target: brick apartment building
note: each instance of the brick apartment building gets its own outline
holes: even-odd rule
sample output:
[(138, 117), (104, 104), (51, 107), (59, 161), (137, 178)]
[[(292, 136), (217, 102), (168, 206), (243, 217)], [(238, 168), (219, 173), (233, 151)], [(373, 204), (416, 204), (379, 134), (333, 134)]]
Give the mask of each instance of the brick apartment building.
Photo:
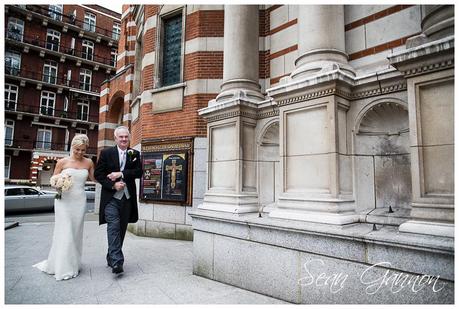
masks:
[[(120, 124), (128, 125), (133, 133), (131, 146), (141, 151), (144, 171), (139, 187), (139, 221), (129, 228), (135, 234), (158, 237), (193, 239), (193, 270), (195, 274), (296, 303), (453, 303), (454, 297), (454, 5), (124, 5), (122, 15), (117, 74), (101, 86), (98, 149), (113, 145), (113, 129)], [(408, 289), (398, 292), (385, 288), (372, 296), (357, 275), (378, 262), (391, 263), (372, 267), (367, 283), (389, 274), (438, 275), (442, 288), (440, 292), (427, 288), (417, 294)], [(317, 283), (324, 274), (349, 274), (349, 282), (334, 293), (327, 284)], [(317, 285), (306, 284), (316, 278)]]
[(96, 161), (97, 143), (99, 116), (100, 84), (115, 74), (116, 57), (120, 32), (120, 14), (96, 5), (5, 5), (5, 178), (6, 182), (46, 185), (58, 159), (69, 154), (71, 140), (75, 134), (86, 133), (91, 141), (86, 155)]

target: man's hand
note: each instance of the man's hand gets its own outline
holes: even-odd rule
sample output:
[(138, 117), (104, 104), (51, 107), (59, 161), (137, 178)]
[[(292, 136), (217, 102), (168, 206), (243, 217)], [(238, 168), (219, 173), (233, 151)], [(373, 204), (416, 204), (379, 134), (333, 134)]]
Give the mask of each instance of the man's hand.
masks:
[(123, 181), (119, 181), (115, 183), (114, 186), (115, 190), (118, 191), (124, 190), (125, 186), (125, 183)]
[(107, 177), (112, 181), (114, 181), (120, 178), (122, 178), (123, 174), (120, 172), (113, 172), (107, 175)]

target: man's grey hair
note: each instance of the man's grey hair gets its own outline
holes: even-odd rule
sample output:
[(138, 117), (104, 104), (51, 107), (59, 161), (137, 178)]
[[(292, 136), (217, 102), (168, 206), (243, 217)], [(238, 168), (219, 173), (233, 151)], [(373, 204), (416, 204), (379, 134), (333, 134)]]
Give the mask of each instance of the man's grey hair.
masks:
[(130, 134), (129, 129), (125, 126), (117, 126), (119, 127), (115, 128), (114, 132), (114, 136), (117, 137), (118, 132), (121, 131), (126, 131), (130, 137)]

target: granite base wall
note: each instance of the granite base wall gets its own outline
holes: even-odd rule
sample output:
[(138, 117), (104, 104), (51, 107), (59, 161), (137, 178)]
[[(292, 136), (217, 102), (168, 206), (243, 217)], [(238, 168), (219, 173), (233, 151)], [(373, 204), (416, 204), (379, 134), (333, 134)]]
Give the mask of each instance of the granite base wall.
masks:
[(417, 245), (411, 234), (404, 242), (405, 235), (399, 235), (392, 229), (373, 232), (370, 225), (355, 225), (340, 235), (334, 230), (310, 231), (274, 226), (272, 221), (261, 224), (256, 219), (252, 221), (203, 218), (192, 215), (194, 231), (193, 254), (193, 274), (294, 303), (311, 304), (454, 304), (454, 254), (441, 239), (435, 247), (435, 239), (431, 238), (422, 246), (422, 238)]

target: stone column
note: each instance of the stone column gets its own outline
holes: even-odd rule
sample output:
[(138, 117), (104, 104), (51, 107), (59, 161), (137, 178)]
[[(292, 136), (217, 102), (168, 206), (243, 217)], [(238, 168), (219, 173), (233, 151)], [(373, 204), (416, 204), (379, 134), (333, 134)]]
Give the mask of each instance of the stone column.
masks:
[(259, 59), (258, 42), (259, 38), (258, 23), (258, 6), (244, 5), (225, 5), (224, 46), (224, 75), (220, 93), (215, 100), (210, 101), (208, 107), (200, 111), (200, 115), (207, 119), (208, 145), (207, 188), (203, 203), (198, 208), (203, 209), (237, 213), (257, 212), (259, 208), (256, 184), (256, 150), (255, 135), (257, 103), (265, 98), (260, 92), (258, 63)]
[(406, 43), (407, 48), (412, 48), (418, 46), (449, 36), (454, 35), (454, 7), (451, 5), (421, 5), (421, 14), (423, 17), (421, 24), (422, 31), (419, 35), (409, 38)]
[(298, 17), (298, 40), (299, 56), (296, 62), (296, 68), (288, 78), (282, 81), (280, 86), (268, 89), (268, 94), (273, 97), (279, 106), (280, 130), (280, 150), (282, 177), (281, 175), (282, 190), (276, 208), (269, 213), (271, 217), (341, 225), (358, 221), (352, 190), (352, 165), (350, 157), (347, 153), (346, 126), (346, 113), (350, 106), (345, 94), (350, 92), (354, 75), (352, 68), (347, 63), (347, 56), (345, 52), (344, 15), (343, 5), (322, 5), (306, 6), (300, 5)]
[(314, 74), (319, 74), (328, 71), (339, 69), (353, 76), (355, 75), (351, 67), (347, 63), (347, 55), (345, 51), (344, 16), (344, 7), (341, 5), (300, 5), (298, 16), (298, 57), (295, 62), (296, 69), (291, 74), (291, 79), (297, 79), (310, 76)]
[(247, 101), (257, 102), (264, 99), (263, 95), (260, 93), (261, 89), (259, 82), (259, 56), (258, 5), (226, 5), (224, 16), (224, 59), (223, 82), (221, 86), (221, 91), (214, 103), (219, 103), (239, 97), (243, 97)]
[(452, 25), (454, 24), (454, 6), (423, 6), (424, 17), (422, 21), (423, 33), (407, 41), (407, 50), (393, 54), (389, 57), (391, 64), (404, 74), (407, 81), (411, 151), (412, 197), (411, 219), (399, 226), (399, 231), (405, 232), (454, 237), (454, 33)]

